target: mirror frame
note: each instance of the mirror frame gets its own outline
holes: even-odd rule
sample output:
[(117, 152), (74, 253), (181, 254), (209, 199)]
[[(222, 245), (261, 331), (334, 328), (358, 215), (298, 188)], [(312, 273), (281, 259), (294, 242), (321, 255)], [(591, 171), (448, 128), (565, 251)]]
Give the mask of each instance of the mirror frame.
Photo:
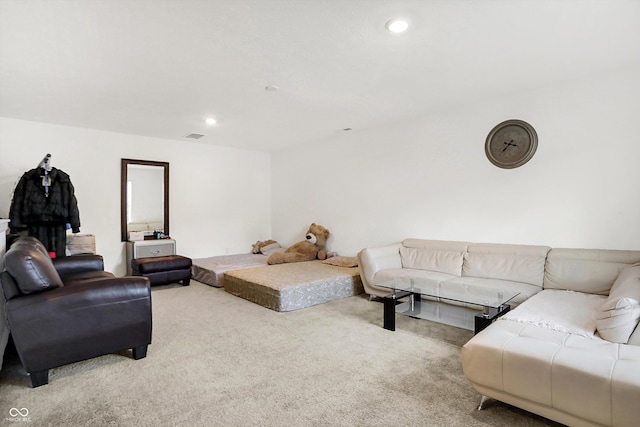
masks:
[(124, 242), (128, 241), (127, 224), (127, 191), (128, 165), (141, 165), (162, 167), (164, 171), (164, 202), (163, 200), (164, 208), (163, 216), (164, 224), (164, 233), (168, 236), (170, 235), (169, 230), (169, 163), (167, 162), (152, 161), (132, 159), (123, 159), (121, 161), (121, 241)]

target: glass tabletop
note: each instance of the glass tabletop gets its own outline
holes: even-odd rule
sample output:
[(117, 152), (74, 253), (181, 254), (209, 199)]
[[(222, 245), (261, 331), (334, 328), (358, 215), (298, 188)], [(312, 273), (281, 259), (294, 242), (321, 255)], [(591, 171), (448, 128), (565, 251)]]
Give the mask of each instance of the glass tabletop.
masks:
[(486, 307), (497, 308), (505, 304), (517, 296), (519, 292), (515, 291), (477, 286), (459, 283), (452, 283), (451, 281), (439, 282), (423, 278), (413, 277), (402, 277), (375, 285), (396, 291), (406, 291), (430, 297), (455, 301), (465, 303), (473, 304)]

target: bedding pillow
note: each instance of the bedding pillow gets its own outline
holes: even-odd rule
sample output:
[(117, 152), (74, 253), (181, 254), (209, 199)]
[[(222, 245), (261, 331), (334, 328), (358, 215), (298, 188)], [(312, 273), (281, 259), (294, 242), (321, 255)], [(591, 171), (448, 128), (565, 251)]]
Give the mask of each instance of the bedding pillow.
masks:
[(278, 245), (271, 248), (262, 251), (262, 254), (268, 257), (269, 256), (274, 253), (278, 252), (282, 252), (286, 251), (286, 248), (282, 247), (279, 245)]
[(265, 241), (256, 241), (256, 243), (252, 245), (252, 249), (251, 253), (256, 254), (263, 254), (267, 255), (273, 252), (273, 250), (281, 247), (277, 241), (269, 239)]
[(601, 337), (610, 342), (626, 344), (640, 321), (640, 262), (624, 269), (618, 276), (613, 284), (608, 297), (597, 314), (596, 323), (597, 330)]
[(334, 256), (323, 261), (323, 263), (335, 266), (352, 268), (353, 267), (357, 267), (358, 263), (357, 258), (353, 257), (338, 256)]
[(5, 255), (3, 260), (6, 270), (14, 279), (18, 287), (23, 294), (29, 294), (63, 286), (62, 281), (50, 258), (36, 248), (25, 245), (18, 245), (10, 249)]
[(274, 249), (277, 249), (281, 247), (278, 242), (274, 241), (270, 241), (264, 242), (262, 246), (261, 244), (260, 251), (261, 253), (267, 255), (268, 253), (272, 253)]

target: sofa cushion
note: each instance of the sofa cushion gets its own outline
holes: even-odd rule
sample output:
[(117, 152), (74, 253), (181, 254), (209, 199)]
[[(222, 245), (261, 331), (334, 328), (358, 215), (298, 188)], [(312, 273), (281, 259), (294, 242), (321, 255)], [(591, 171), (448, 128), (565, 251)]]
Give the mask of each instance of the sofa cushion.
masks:
[(101, 270), (97, 271), (89, 271), (70, 275), (64, 278), (63, 282), (64, 286), (72, 286), (84, 283), (91, 282), (97, 282), (101, 280), (110, 279), (115, 277), (112, 273)]
[(453, 275), (459, 277), (461, 276), (463, 259), (469, 244), (468, 242), (413, 239), (405, 239), (402, 243), (400, 250), (400, 255), (403, 267), (408, 268), (440, 272)]
[(548, 253), (545, 271), (544, 289), (565, 289), (604, 295), (608, 295), (612, 285), (622, 270), (632, 264), (640, 262), (640, 251), (609, 250), (595, 249), (564, 249), (553, 249)]
[(640, 263), (629, 267), (622, 271), (611, 287), (609, 296), (598, 312), (597, 317), (596, 324), (598, 332), (602, 338), (612, 342), (624, 344), (628, 342), (631, 335), (636, 328), (640, 319)]
[(411, 277), (418, 278), (436, 284), (438, 284), (457, 277), (446, 273), (423, 270), (404, 268), (397, 269), (390, 269), (381, 271), (376, 274), (372, 285), (377, 286), (382, 283), (395, 279)]
[(31, 246), (25, 245), (15, 245), (5, 255), (3, 260), (6, 269), (14, 279), (18, 287), (23, 294), (28, 294), (54, 288), (62, 287), (63, 283), (50, 258), (39, 250)]
[(498, 279), (526, 283), (542, 287), (544, 275), (545, 261), (547, 254), (551, 248), (546, 246), (477, 243), (469, 245), (463, 264), (462, 276)]
[(423, 248), (412, 248), (400, 247), (400, 254), (403, 268), (418, 269), (445, 273), (454, 275), (459, 277), (461, 274), (464, 252), (431, 250)]
[[(441, 285), (444, 286), (465, 286), (478, 288), (484, 290), (489, 289), (493, 289), (497, 291), (512, 291), (519, 292), (519, 295), (518, 295), (508, 302), (512, 308), (520, 304), (537, 293), (541, 291), (541, 287), (524, 283), (504, 280), (473, 277), (462, 277), (448, 280)], [(478, 310), (482, 310), (482, 306), (467, 304), (465, 306), (474, 308)]]

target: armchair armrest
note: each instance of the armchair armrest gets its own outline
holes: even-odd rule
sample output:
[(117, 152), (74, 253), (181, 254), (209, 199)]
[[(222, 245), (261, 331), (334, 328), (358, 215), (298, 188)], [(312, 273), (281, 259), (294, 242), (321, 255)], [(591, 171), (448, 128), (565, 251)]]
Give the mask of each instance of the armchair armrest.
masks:
[(104, 271), (104, 263), (102, 255), (84, 254), (81, 255), (75, 255), (52, 259), (53, 264), (61, 278), (63, 280), (70, 275), (94, 271)]
[(366, 288), (372, 286), (374, 282), (373, 280), (375, 276), (379, 271), (389, 269), (402, 268), (402, 264), (400, 254), (401, 243), (398, 243), (379, 247), (366, 248), (358, 253), (359, 268), (362, 281)]
[(7, 301), (7, 316), (16, 347), (28, 372), (39, 371), (112, 352), (149, 344), (151, 340), (151, 297), (149, 281), (143, 277), (107, 278), (93, 283), (82, 283), (24, 296)]

